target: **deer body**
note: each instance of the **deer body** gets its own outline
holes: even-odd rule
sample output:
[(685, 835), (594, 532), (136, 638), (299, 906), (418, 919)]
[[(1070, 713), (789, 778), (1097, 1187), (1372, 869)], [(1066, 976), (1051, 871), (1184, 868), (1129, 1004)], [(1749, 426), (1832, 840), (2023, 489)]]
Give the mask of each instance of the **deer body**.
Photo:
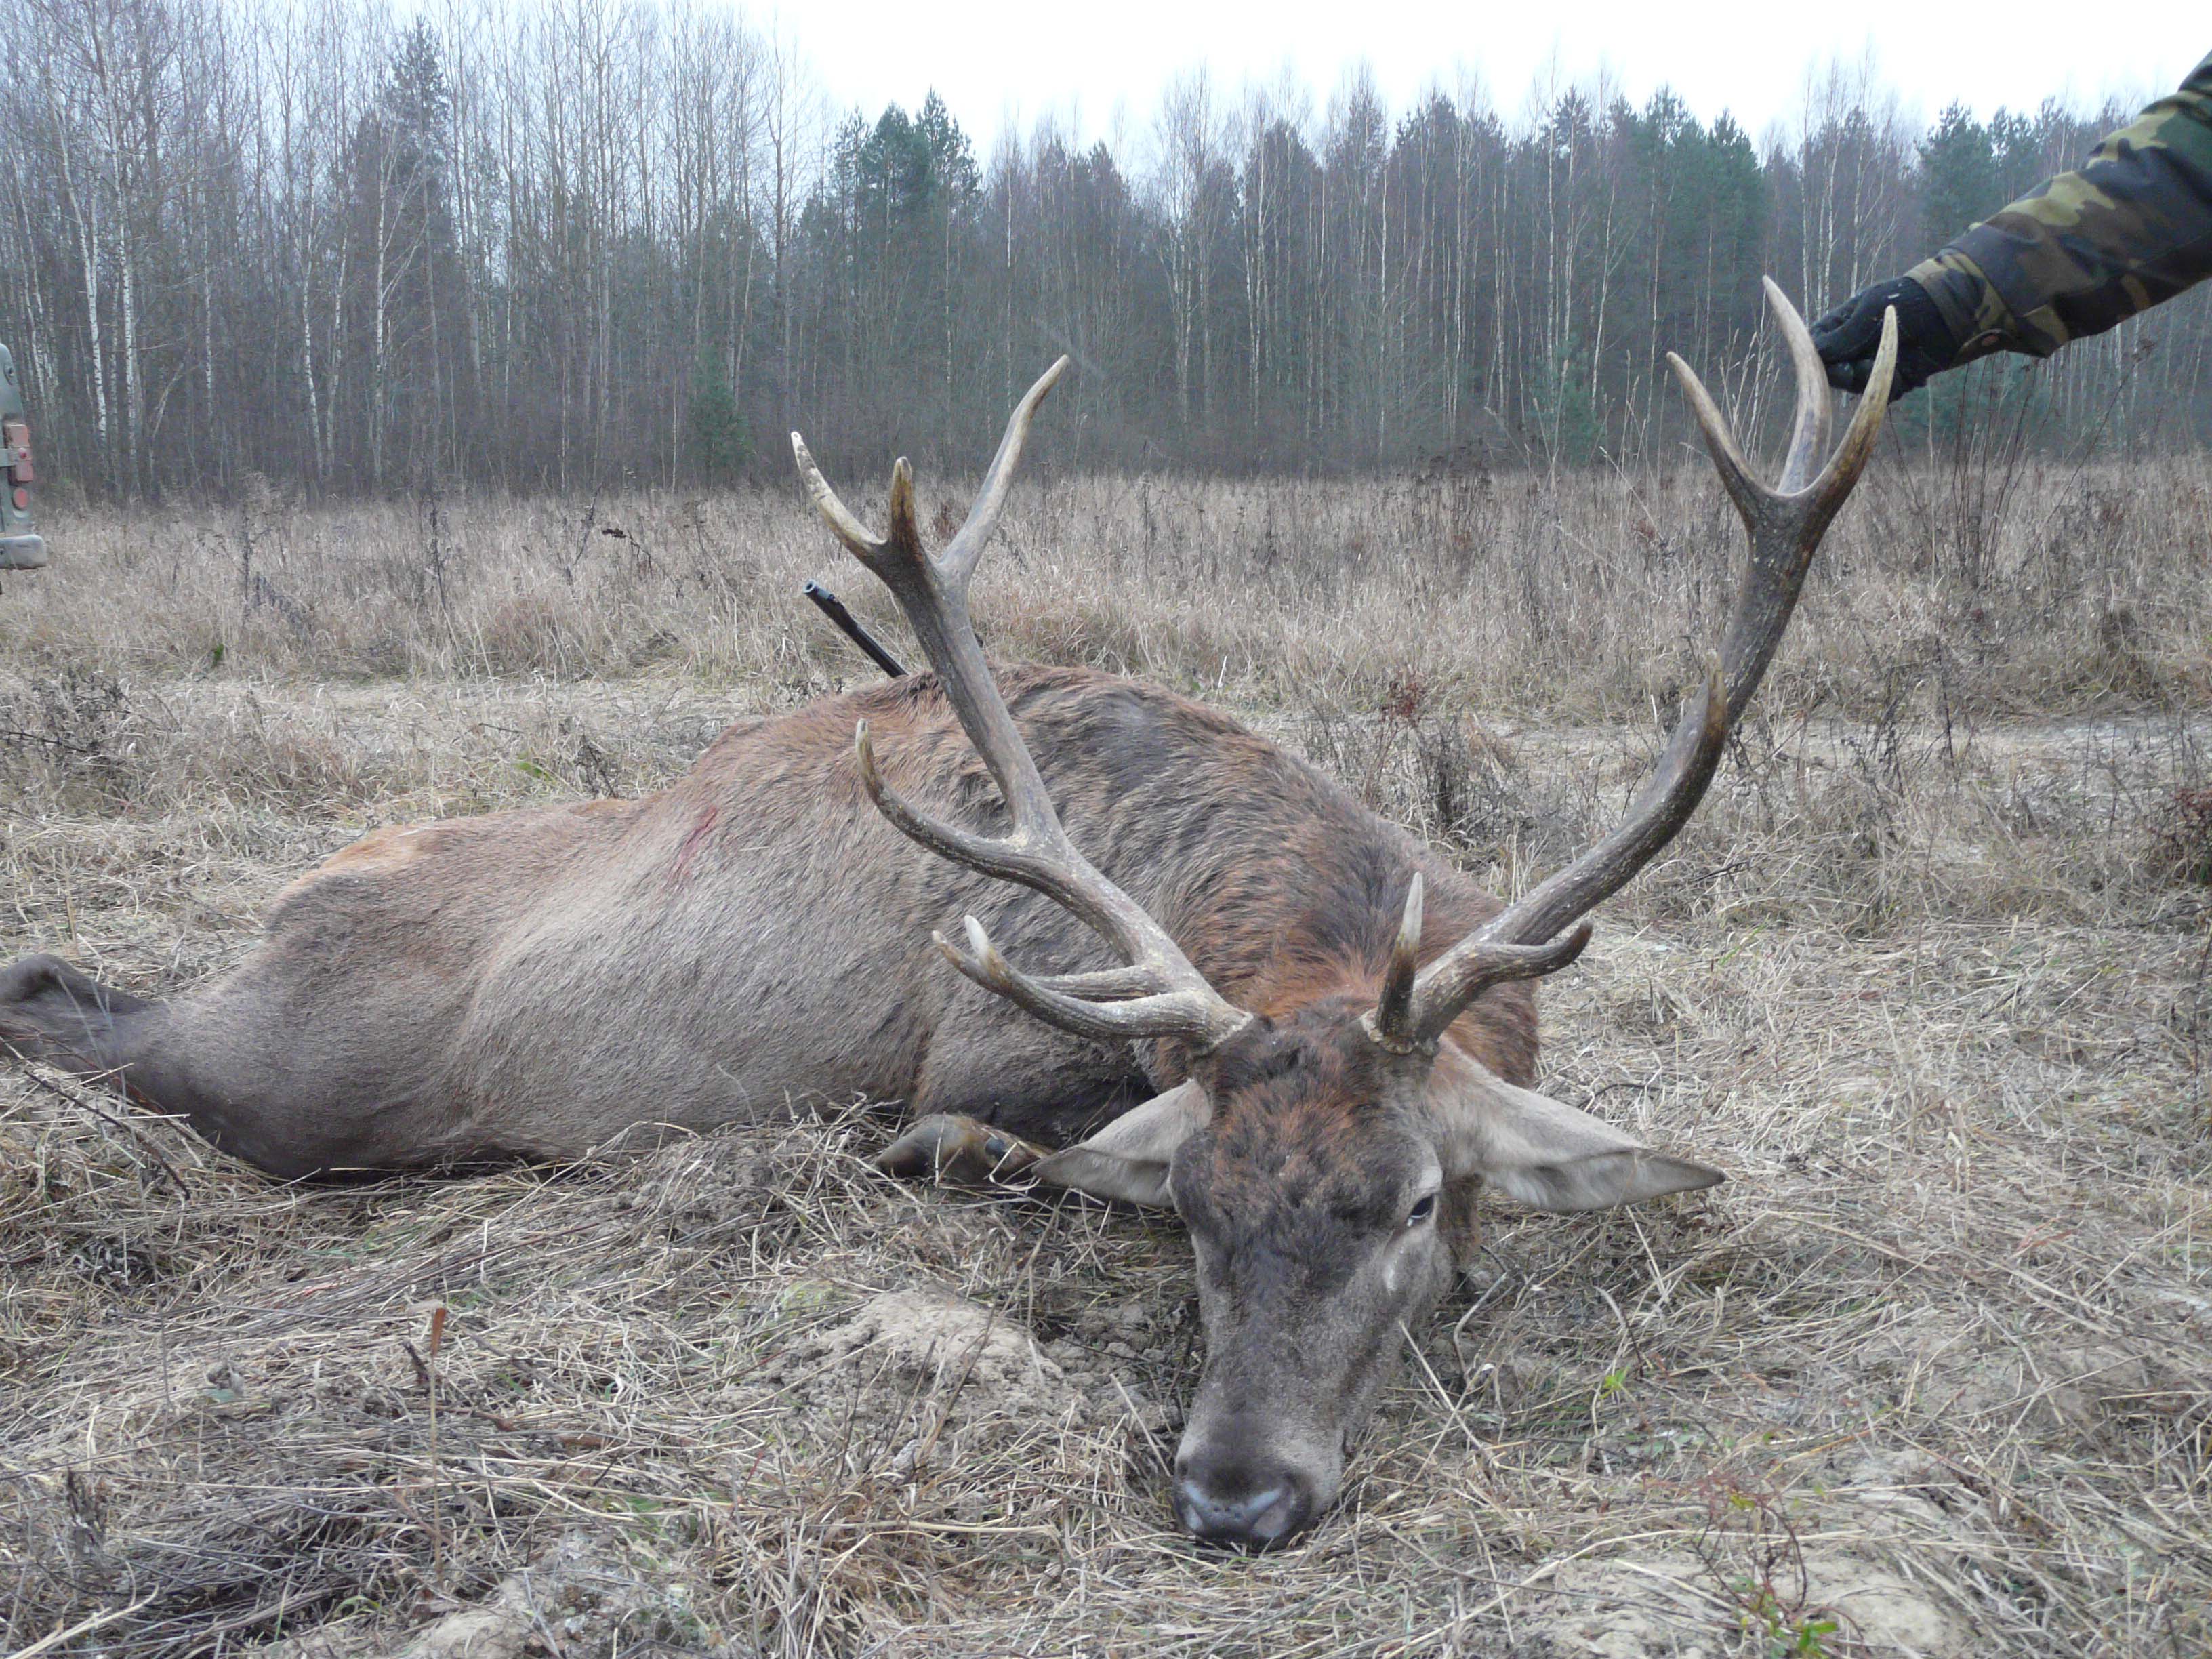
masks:
[(895, 465), (882, 536), (843, 506), (793, 434), (800, 476), (828, 527), (893, 593), (935, 672), (730, 731), (659, 796), (380, 832), (336, 857), (279, 900), (265, 946), (227, 976), (167, 1006), (124, 997), (44, 957), (0, 973), (0, 1040), (125, 1085), (240, 1154), (280, 1172), (577, 1153), (641, 1127), (698, 1128), (811, 1102), (903, 1101), (918, 1120), (878, 1160), (893, 1173), (1011, 1174), (1176, 1212), (1190, 1231), (1208, 1356), (1176, 1459), (1175, 1510), (1190, 1533), (1243, 1549), (1280, 1545), (1326, 1510), (1407, 1328), (1447, 1285), (1480, 1187), (1553, 1211), (1603, 1207), (1713, 1185), (1720, 1171), (1661, 1152), (1528, 1087), (1536, 1049), (1530, 981), (1571, 963), (1590, 937), (1586, 917), (1663, 849), (1696, 808), (1783, 635), (1819, 541), (1871, 453), (1895, 354), (1893, 319), (1851, 428), (1824, 467), (1832, 418), (1823, 367), (1796, 313), (1770, 283), (1799, 380), (1796, 419), (1778, 488), (1757, 483), (1695, 375), (1674, 363), (1752, 544), (1727, 624), (1656, 769), (1618, 826), (1510, 905), (1501, 905), (1313, 770), (1214, 712), (1166, 693), (1079, 670), (993, 671), (975, 635), (967, 593), (1055, 364), (1018, 404), (966, 523), (939, 553), (923, 547), (907, 463)]
[[(272, 908), (264, 944), (229, 974), (162, 1005), (68, 984), (48, 958), (0, 973), (0, 1037), (86, 1071), (119, 1068), (136, 1095), (279, 1175), (583, 1154), (643, 1125), (697, 1130), (799, 1106), (873, 1101), (965, 1115), (1054, 1147), (1184, 1077), (1158, 1045), (1093, 1042), (1055, 1030), (944, 968), (927, 935), (971, 912), (1025, 957), (1061, 970), (1104, 966), (1109, 953), (1079, 921), (1041, 896), (931, 856), (886, 823), (862, 789), (850, 733), (866, 718), (883, 739), (890, 781), (917, 801), (986, 833), (1003, 827), (1004, 807), (933, 675), (918, 675), (731, 728), (668, 789), (642, 799), (521, 811), (375, 831), (291, 885)], [(1497, 901), (1319, 772), (1216, 712), (1164, 690), (1086, 670), (1032, 668), (1003, 673), (1009, 700), (1067, 821), (1102, 867), (1164, 921), (1215, 984), (1264, 1013), (1337, 992), (1374, 995), (1413, 871), (1461, 932), (1494, 915)], [(1503, 986), (1464, 1017), (1460, 1036), (1501, 1078), (1528, 1084), (1536, 1050), (1532, 997)]]

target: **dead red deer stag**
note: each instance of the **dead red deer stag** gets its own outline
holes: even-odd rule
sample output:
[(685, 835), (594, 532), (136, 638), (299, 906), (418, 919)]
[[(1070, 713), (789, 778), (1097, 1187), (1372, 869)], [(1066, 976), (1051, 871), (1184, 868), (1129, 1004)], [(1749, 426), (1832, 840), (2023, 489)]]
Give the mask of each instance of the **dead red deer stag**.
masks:
[[(966, 593), (1056, 363), (1018, 405), (967, 521), (939, 556), (923, 550), (906, 462), (893, 470), (887, 535), (875, 538), (837, 501), (793, 434), (801, 475), (830, 528), (896, 596), (935, 670), (731, 729), (658, 795), (384, 830), (339, 853), (278, 898), (262, 946), (235, 969), (166, 1003), (139, 1000), (41, 956), (0, 972), (0, 1042), (82, 1074), (106, 1074), (221, 1146), (280, 1176), (580, 1154), (641, 1129), (702, 1130), (808, 1102), (890, 1101), (917, 1117), (883, 1158), (896, 1172), (997, 1172), (1178, 1212), (1194, 1238), (1207, 1357), (1176, 1463), (1175, 1510), (1201, 1538), (1261, 1548), (1297, 1534), (1334, 1498), (1346, 1442), (1370, 1414), (1400, 1340), (1445, 1289), (1483, 1183), (1545, 1210), (1589, 1209), (1706, 1186), (1722, 1176), (1531, 1090), (1536, 1042), (1532, 981), (1575, 960), (1589, 936), (1582, 918), (1654, 857), (1692, 812), (1784, 632), (1817, 542), (1865, 464), (1883, 413), (1892, 345), (1832, 460), (1826, 384), (1801, 319), (1770, 283), (1798, 374), (1797, 417), (1778, 491), (1756, 483), (1702, 386), (1674, 361), (1751, 539), (1751, 558), (1719, 651), (1620, 827), (1509, 907), (1311, 768), (1199, 703), (1089, 670), (988, 667), (971, 625)], [(963, 942), (924, 934), (964, 915)]]

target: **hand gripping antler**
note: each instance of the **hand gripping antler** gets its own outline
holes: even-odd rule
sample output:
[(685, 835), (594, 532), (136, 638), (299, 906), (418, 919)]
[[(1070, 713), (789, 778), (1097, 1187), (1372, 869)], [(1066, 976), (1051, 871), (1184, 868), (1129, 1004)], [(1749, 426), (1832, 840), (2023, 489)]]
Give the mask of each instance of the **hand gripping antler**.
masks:
[(926, 816), (884, 783), (865, 720), (855, 731), (860, 775), (872, 801), (895, 826), (924, 847), (957, 863), (1044, 893), (1111, 943), (1127, 964), (1116, 969), (1034, 977), (1010, 965), (972, 915), (965, 919), (966, 949), (933, 933), (937, 946), (963, 975), (1052, 1024), (1096, 1040), (1176, 1037), (1204, 1053), (1243, 1027), (1252, 1017), (1218, 995), (1156, 921), (1088, 861), (1069, 839), (975, 638), (968, 604), (969, 579), (1000, 516), (1036, 407), (1069, 365), (1064, 356), (1046, 371), (1017, 405), (967, 520), (940, 555), (932, 557), (921, 544), (909, 463), (899, 458), (890, 477), (888, 534), (875, 538), (838, 500), (795, 431), (791, 439), (800, 477), (823, 519), (848, 549), (892, 591), (962, 724), (997, 784), (1013, 821), (1011, 834), (995, 839)]
[(1678, 356), (1668, 356), (1695, 413), (1720, 476), (1748, 531), (1751, 555), (1717, 657), (1708, 657), (1704, 682), (1689, 696), (1658, 766), (1615, 830), (1428, 966), (1415, 971), (1422, 891), (1417, 878), (1407, 896), (1405, 921), (1370, 1029), (1384, 1046), (1400, 1053), (1429, 1047), (1484, 988), (1500, 981), (1549, 974), (1573, 961), (1589, 939), (1587, 924), (1559, 935), (1626, 883), (1674, 838), (1703, 798), (1734, 726), (1760, 683), (1790, 618), (1814, 552), (1868, 462), (1886, 410), (1897, 348), (1897, 319), (1888, 313), (1868, 388), (1839, 447), (1814, 477), (1832, 432), (1826, 372), (1802, 317), (1770, 278), (1764, 287), (1795, 364), (1798, 398), (1791, 440), (1778, 488), (1770, 489), (1755, 480), (1718, 410), (1696, 375)]

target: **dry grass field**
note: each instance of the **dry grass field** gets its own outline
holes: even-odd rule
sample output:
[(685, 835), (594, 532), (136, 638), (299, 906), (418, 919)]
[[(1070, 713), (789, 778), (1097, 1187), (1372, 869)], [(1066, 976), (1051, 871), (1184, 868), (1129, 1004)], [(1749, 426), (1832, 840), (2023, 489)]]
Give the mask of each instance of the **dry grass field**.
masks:
[[(1547, 1088), (1731, 1172), (1714, 1192), (1607, 1215), (1492, 1213), (1485, 1267), (1444, 1304), (1354, 1457), (1345, 1502), (1301, 1547), (1258, 1560), (1202, 1553), (1173, 1528), (1163, 1473), (1198, 1358), (1188, 1249), (1172, 1223), (1086, 1204), (900, 1187), (869, 1172), (880, 1118), (747, 1129), (581, 1167), (341, 1187), (279, 1187), (159, 1121), (44, 1072), (0, 1072), (0, 1632), (9, 1651), (586, 1658), (642, 1655), (2176, 1655), (2212, 1648), (2212, 463), (1917, 469), (1888, 452), (1836, 530), (1759, 711), (1692, 829), (1604, 915), (1590, 955), (1544, 991)], [(238, 959), (282, 884), (378, 823), (656, 787), (734, 715), (808, 699), (872, 672), (796, 596), (818, 575), (896, 639), (887, 611), (786, 489), (726, 498), (300, 507), (255, 490), (241, 506), (58, 516), (54, 566), (0, 595), (0, 954), (49, 948), (137, 991), (176, 988)], [(1624, 804), (1724, 599), (1739, 538), (1708, 473), (1237, 484), (1046, 477), (1019, 499), (978, 592), (994, 652), (1123, 669), (1208, 696), (1316, 758), (1504, 890), (1540, 876)]]

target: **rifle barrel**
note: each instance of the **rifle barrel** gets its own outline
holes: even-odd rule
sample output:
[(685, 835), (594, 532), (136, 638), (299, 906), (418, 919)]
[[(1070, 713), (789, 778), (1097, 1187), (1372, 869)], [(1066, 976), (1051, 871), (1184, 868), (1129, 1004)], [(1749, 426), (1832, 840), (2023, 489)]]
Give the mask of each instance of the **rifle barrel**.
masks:
[(905, 677), (909, 671), (857, 620), (831, 591), (811, 580), (805, 584), (802, 592), (890, 678)]

